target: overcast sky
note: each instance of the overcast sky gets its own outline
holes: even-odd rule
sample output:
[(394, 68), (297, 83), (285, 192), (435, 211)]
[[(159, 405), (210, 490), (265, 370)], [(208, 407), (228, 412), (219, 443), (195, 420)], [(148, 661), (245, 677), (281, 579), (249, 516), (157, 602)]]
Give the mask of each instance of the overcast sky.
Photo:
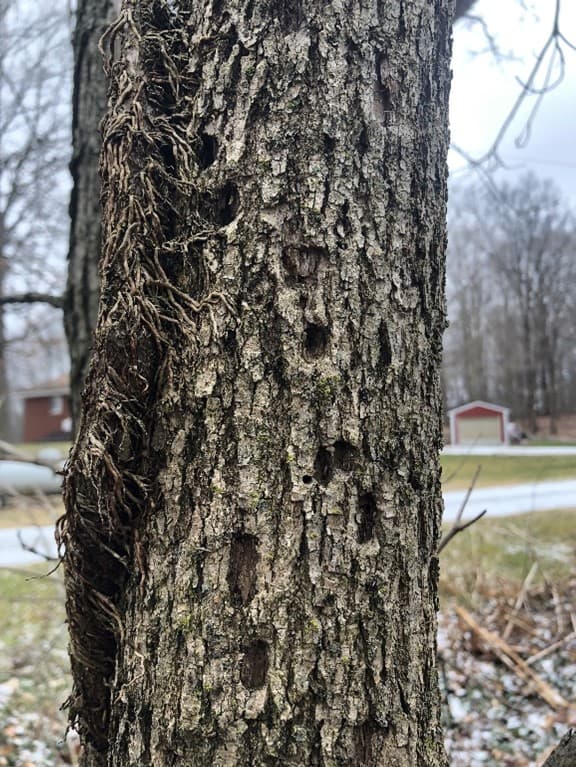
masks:
[[(555, 5), (554, 0), (487, 0), (478, 0), (475, 10), (484, 20), (502, 53), (510, 55), (513, 59), (497, 61), (490, 52), (479, 53), (488, 47), (481, 25), (459, 21), (455, 28), (451, 106), (451, 123), (452, 141), (475, 158), (479, 158), (490, 148), (521, 89), (516, 77), (525, 82), (552, 29)], [(512, 174), (530, 170), (542, 176), (553, 178), (576, 208), (576, 52), (563, 43), (562, 49), (565, 56), (565, 72), (563, 82), (553, 91), (545, 95), (535, 119), (528, 144), (522, 148), (515, 147), (515, 141), (522, 133), (535, 96), (528, 98), (502, 143), (501, 155), (503, 160), (517, 170), (499, 173), (498, 178), (513, 178)], [(560, 28), (572, 44), (576, 46), (576, 0), (562, 0)], [(455, 151), (451, 151), (449, 161), (453, 178), (473, 177), (465, 161)], [(535, 84), (541, 87), (543, 80), (541, 76)], [(545, 68), (550, 60), (549, 55), (545, 60)]]

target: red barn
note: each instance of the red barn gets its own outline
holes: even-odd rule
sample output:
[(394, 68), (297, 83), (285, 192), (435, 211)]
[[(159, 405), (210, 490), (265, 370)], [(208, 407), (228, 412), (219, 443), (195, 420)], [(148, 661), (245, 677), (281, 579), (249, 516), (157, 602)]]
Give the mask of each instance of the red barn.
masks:
[(452, 445), (504, 445), (508, 443), (509, 424), (509, 409), (498, 405), (481, 401), (474, 401), (449, 410), (450, 428), (450, 439)]
[(33, 442), (53, 440), (69, 440), (71, 436), (71, 417), (69, 379), (68, 374), (54, 380), (27, 390), (18, 391), (18, 395), (23, 402), (23, 442)]

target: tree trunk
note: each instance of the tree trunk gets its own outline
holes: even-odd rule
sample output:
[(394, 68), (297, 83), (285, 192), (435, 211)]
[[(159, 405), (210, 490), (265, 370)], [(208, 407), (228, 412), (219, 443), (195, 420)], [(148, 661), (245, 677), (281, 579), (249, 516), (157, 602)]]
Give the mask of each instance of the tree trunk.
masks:
[(96, 324), (98, 308), (98, 268), (101, 234), (101, 216), (98, 173), (100, 146), (99, 125), (105, 113), (107, 84), (98, 42), (114, 13), (114, 0), (78, 0), (73, 42), (75, 67), (74, 79), (73, 126), (73, 158), (71, 164), (73, 187), (70, 206), (71, 226), (68, 260), (68, 275), (64, 314), (65, 326), (71, 361), (70, 387), (73, 418), (76, 422), (80, 411), (80, 394), (87, 370), (92, 341), (93, 330)]
[(553, 752), (544, 763), (543, 767), (573, 767), (576, 762), (576, 730), (569, 729)]
[[(11, 417), (11, 411), (9, 399), (9, 390), (6, 364), (7, 352), (7, 347), (5, 329), (6, 322), (4, 306), (0, 304), (0, 438), (4, 440), (9, 440), (13, 439)], [(3, 223), (0, 218), (0, 296), (4, 296), (4, 288), (7, 270), (7, 260), (3, 253)]]
[(441, 439), (440, 348), (444, 323), (444, 255), (450, 16), (448, 1), (306, 2), (127, 2), (104, 42), (116, 61), (110, 61), (112, 107), (104, 126), (103, 167), (104, 224), (101, 309), (80, 427), (66, 482), (66, 515), (58, 528), (65, 551), (74, 687), (69, 709), (85, 740), (84, 767), (319, 765), (434, 767), (445, 764), (439, 716), (435, 647), (440, 495), (438, 456)]

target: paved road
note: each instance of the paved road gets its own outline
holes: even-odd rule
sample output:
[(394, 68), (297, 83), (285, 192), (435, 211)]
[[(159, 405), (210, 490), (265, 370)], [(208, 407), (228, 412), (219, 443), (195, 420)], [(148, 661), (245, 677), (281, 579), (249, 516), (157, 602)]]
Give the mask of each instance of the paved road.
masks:
[(6, 529), (0, 530), (0, 566), (7, 567), (25, 565), (44, 561), (42, 557), (23, 548), (21, 540), (27, 545), (50, 556), (56, 556), (56, 547), (54, 539), (54, 526), (44, 526), (42, 527), (27, 527), (20, 529)]
[[(576, 480), (563, 480), (504, 487), (474, 489), (463, 515), (464, 519), (474, 516), (486, 508), (490, 517), (511, 515), (517, 513), (565, 508), (576, 508)], [(0, 530), (0, 566), (17, 566), (42, 561), (41, 557), (23, 549), (16, 529)], [(33, 528), (25, 528), (20, 532), (25, 544), (54, 557), (56, 552), (53, 526)], [(467, 491), (452, 491), (444, 494), (445, 511), (444, 520), (448, 522), (455, 518)]]
[[(463, 518), (469, 518), (478, 514), (486, 508), (490, 517), (508, 515), (526, 512), (565, 508), (576, 508), (576, 480), (559, 480), (517, 485), (506, 487), (480, 488), (474, 489), (466, 506)], [(466, 494), (466, 490), (444, 492), (445, 513), (443, 521), (452, 521), (456, 516)]]
[(502, 446), (472, 446), (446, 445), (441, 453), (448, 455), (459, 455), (464, 456), (469, 455), (473, 456), (480, 455), (486, 456), (491, 455), (530, 456), (576, 456), (576, 446)]

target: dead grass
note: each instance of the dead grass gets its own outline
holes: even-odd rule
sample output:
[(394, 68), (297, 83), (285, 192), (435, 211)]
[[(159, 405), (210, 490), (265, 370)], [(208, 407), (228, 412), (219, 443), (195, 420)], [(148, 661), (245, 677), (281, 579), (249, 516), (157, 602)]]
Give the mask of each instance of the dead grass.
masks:
[(534, 564), (533, 584), (560, 581), (573, 574), (576, 563), (576, 509), (557, 510), (516, 515), (495, 520), (484, 518), (455, 537), (441, 554), (441, 593), (445, 596), (459, 594), (465, 601), (474, 602), (478, 595), (482, 598), (488, 593), (514, 591), (523, 583)]
[(64, 511), (63, 502), (59, 497), (30, 498), (22, 496), (9, 499), (4, 507), (0, 508), (0, 529), (40, 526), (54, 524)]
[(39, 452), (50, 449), (51, 450), (58, 450), (61, 455), (62, 459), (65, 459), (68, 455), (70, 449), (71, 443), (66, 441), (58, 441), (54, 442), (45, 442), (25, 443), (15, 444), (14, 446), (18, 451), (23, 453), (32, 459), (36, 458)]

